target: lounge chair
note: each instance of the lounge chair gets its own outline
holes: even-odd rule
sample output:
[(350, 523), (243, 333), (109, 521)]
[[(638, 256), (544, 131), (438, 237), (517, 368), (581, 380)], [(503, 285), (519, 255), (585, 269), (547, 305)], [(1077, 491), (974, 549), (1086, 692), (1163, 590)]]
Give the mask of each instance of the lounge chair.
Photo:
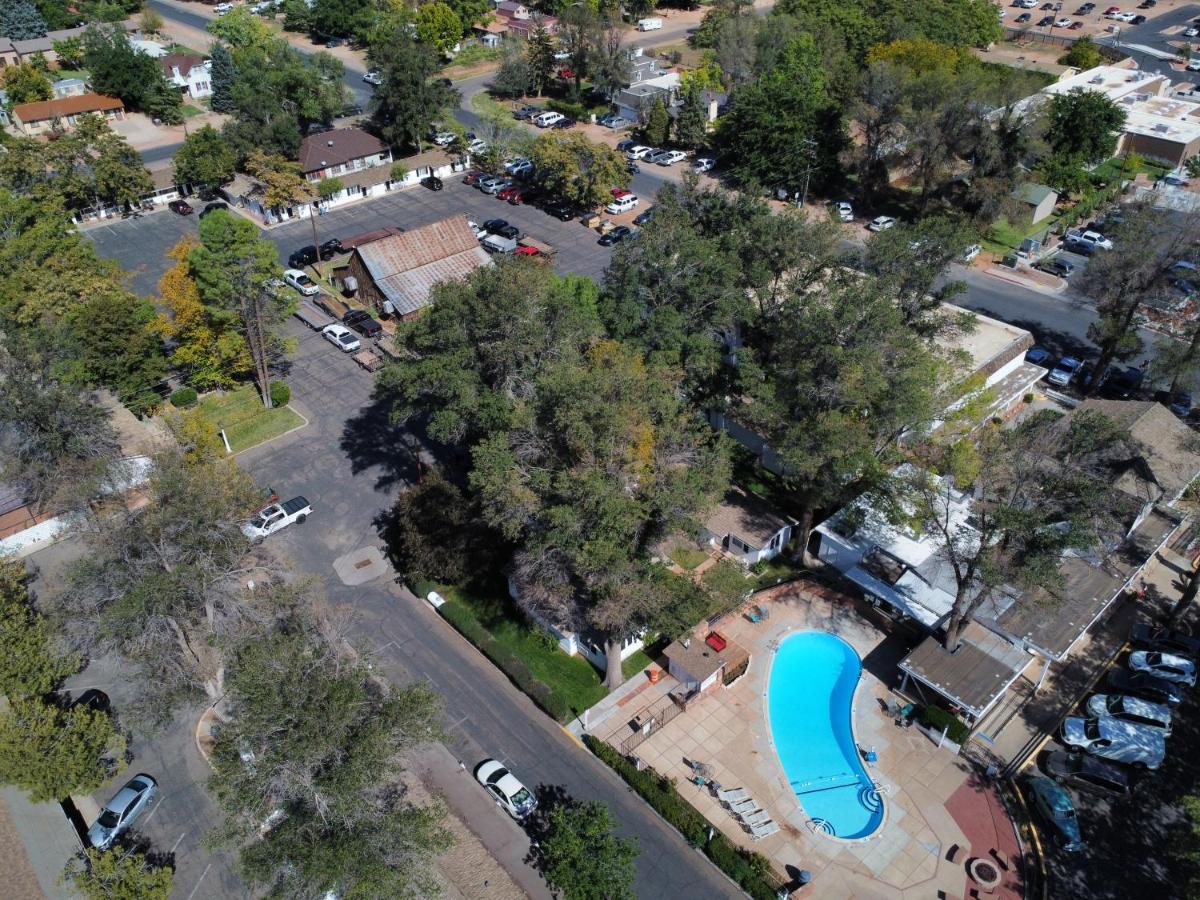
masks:
[(764, 822), (754, 825), (748, 826), (750, 833), (756, 840), (766, 837), (779, 831), (779, 826), (769, 819)]
[(757, 810), (752, 813), (739, 815), (743, 824), (749, 826), (760, 825), (770, 821), (770, 814), (763, 810)]
[(747, 790), (741, 787), (732, 789), (718, 789), (715, 793), (720, 802), (728, 804), (745, 799), (749, 796)]
[(750, 798), (727, 804), (731, 812), (735, 815), (739, 816), (748, 814), (759, 809), (757, 802)]

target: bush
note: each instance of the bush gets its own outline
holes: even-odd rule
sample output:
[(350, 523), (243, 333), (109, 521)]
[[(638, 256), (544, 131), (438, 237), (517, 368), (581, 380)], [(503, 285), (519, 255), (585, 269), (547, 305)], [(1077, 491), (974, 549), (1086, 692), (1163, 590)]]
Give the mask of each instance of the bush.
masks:
[(570, 117), (580, 120), (586, 120), (590, 112), (589, 108), (583, 103), (566, 101), (552, 98), (547, 101), (546, 105), (548, 109), (559, 112)]
[(290, 388), (286, 383), (279, 381), (270, 382), (269, 391), (269, 396), (274, 407), (284, 407), (288, 405), (290, 401)]
[(926, 705), (920, 710), (919, 721), (927, 727), (940, 733), (946, 728), (947, 738), (957, 744), (963, 744), (969, 735), (970, 731), (969, 727), (948, 711), (936, 706)]
[(198, 397), (196, 389), (189, 387), (184, 387), (173, 392), (170, 396), (170, 402), (177, 408), (188, 408), (196, 404)]
[(709, 821), (679, 794), (672, 779), (660, 775), (650, 768), (639, 770), (615, 749), (591, 735), (584, 735), (584, 743), (596, 756), (612, 768), (645, 800), (695, 847), (701, 847), (709, 858), (755, 900), (775, 900), (777, 895), (768, 860), (760, 854), (746, 852), (737, 847), (722, 834), (718, 833), (706, 843)]

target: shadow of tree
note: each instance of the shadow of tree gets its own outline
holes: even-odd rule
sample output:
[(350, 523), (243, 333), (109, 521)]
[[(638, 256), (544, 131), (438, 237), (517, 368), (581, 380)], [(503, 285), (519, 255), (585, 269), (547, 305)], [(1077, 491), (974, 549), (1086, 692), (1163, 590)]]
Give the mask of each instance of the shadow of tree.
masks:
[(545, 860), (540, 848), (549, 833), (551, 812), (558, 806), (578, 803), (562, 785), (539, 784), (533, 791), (537, 800), (537, 808), (522, 824), (530, 839), (530, 848), (524, 861), (543, 875)]
[(374, 486), (376, 490), (385, 491), (399, 485), (411, 484), (419, 474), (423, 444), (411, 425), (400, 425), (392, 420), (392, 402), (377, 392), (369, 403), (345, 423), (339, 447), (351, 462), (353, 475), (358, 475), (372, 468), (380, 470)]

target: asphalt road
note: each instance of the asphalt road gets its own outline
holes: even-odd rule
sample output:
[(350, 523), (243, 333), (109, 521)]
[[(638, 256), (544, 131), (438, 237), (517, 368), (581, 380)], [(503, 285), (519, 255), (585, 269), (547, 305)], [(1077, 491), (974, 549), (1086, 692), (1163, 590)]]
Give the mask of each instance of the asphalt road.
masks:
[(308, 428), (241, 455), (238, 463), (283, 494), (304, 493), (316, 510), (309, 522), (279, 534), (278, 547), (293, 560), (295, 569), (321, 578), (331, 601), (354, 612), (351, 639), (359, 651), (371, 653), (374, 666), (400, 684), (425, 679), (445, 698), (448, 748), (470, 769), (487, 756), (502, 760), (526, 783), (549, 795), (564, 793), (582, 800), (601, 800), (609, 805), (623, 834), (635, 837), (640, 847), (636, 888), (638, 897), (734, 897), (741, 893), (642, 802), (610, 770), (577, 745), (434, 612), (386, 577), (358, 587), (346, 587), (332, 570), (335, 559), (381, 544), (378, 531), (397, 493), (417, 475), (402, 431), (388, 421), (387, 409), (372, 398), (372, 378), (316, 334), (293, 322), (289, 329), (298, 339), (298, 352), (288, 377), (295, 405), (310, 421)]

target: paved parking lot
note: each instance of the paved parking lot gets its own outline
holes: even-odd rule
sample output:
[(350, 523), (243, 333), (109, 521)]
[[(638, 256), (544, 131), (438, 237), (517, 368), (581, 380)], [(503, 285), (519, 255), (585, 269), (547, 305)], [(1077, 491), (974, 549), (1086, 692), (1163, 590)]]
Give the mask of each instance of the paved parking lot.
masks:
[(156, 296), (158, 281), (171, 263), (166, 254), (185, 235), (198, 235), (196, 215), (181, 216), (163, 208), (133, 218), (125, 219), (118, 218), (86, 226), (80, 231), (94, 243), (100, 256), (117, 261), (130, 276), (130, 285), (135, 292), (143, 296)]

